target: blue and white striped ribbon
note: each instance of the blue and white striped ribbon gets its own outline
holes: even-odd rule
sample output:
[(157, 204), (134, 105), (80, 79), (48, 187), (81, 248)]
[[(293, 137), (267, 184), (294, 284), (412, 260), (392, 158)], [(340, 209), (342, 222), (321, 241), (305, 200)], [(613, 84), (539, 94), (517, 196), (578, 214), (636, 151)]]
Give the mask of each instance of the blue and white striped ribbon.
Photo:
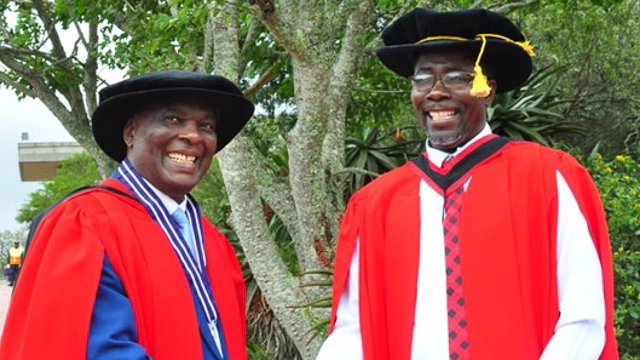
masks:
[(206, 262), (204, 251), (203, 233), (200, 209), (195, 200), (188, 194), (187, 199), (187, 216), (192, 226), (196, 247), (195, 256), (190, 253), (186, 240), (182, 238), (177, 223), (173, 220), (171, 215), (156, 194), (141, 176), (133, 167), (128, 159), (124, 159), (111, 177), (124, 183), (144, 205), (150, 215), (161, 227), (167, 236), (178, 256), (181, 263), (196, 291), (199, 300), (204, 310), (208, 322), (217, 323), (218, 317), (212, 293), (207, 290), (208, 279), (205, 274)]

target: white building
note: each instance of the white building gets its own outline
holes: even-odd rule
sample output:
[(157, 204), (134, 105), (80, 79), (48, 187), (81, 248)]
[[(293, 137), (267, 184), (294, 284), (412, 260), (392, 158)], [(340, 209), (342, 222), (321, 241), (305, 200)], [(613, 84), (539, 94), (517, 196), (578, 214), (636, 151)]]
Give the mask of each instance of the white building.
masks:
[(19, 165), (21, 181), (28, 182), (49, 180), (54, 177), (59, 163), (67, 157), (83, 151), (85, 149), (75, 142), (29, 142), (23, 141), (18, 144)]

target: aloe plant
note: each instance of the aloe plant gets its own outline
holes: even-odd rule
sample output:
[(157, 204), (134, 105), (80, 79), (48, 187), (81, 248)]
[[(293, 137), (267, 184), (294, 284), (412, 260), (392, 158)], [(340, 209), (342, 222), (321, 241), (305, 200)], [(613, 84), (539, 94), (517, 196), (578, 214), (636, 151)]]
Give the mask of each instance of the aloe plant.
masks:
[(560, 67), (545, 67), (535, 72), (519, 90), (498, 94), (488, 109), (488, 121), (493, 132), (500, 135), (520, 140), (531, 140), (550, 147), (552, 136), (562, 133), (574, 133), (581, 134), (585, 132), (583, 128), (566, 120), (563, 112), (569, 104), (570, 100), (558, 97), (555, 92), (560, 77), (554, 76), (564, 68)]
[(350, 174), (347, 179), (348, 187), (348, 196), (378, 176), (401, 165), (408, 160), (418, 155), (424, 141), (424, 133), (418, 125), (401, 128), (395, 128), (388, 130), (380, 128), (366, 128), (357, 136), (348, 136), (345, 140), (345, 171)]

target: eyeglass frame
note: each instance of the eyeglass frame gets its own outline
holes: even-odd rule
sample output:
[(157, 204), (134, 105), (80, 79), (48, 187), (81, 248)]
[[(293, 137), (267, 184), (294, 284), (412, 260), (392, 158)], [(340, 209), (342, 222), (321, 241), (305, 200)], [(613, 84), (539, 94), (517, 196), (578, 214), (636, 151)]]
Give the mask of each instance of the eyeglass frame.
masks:
[[(431, 92), (439, 80), (443, 85), (443, 86), (452, 91), (467, 91), (471, 89), (473, 78), (474, 80), (474, 74), (469, 72), (461, 71), (455, 71), (451, 71), (442, 75), (436, 75), (425, 73), (421, 73), (410, 76), (409, 79), (411, 80), (413, 88), (418, 91), (423, 92)], [(469, 81), (464, 84), (464, 86), (448, 85), (445, 79), (452, 74), (459, 75), (463, 75), (467, 76)], [(416, 78), (421, 76), (425, 76), (430, 77), (433, 79), (430, 86), (426, 88), (422, 89), (416, 84)]]

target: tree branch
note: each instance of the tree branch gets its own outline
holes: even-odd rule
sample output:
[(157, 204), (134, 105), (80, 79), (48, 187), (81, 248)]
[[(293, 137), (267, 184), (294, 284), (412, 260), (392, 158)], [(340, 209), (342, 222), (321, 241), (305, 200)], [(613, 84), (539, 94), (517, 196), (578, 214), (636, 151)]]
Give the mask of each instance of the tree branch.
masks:
[[(344, 35), (341, 41), (342, 45), (335, 64), (332, 69), (332, 75), (328, 93), (330, 108), (328, 119), (331, 125), (327, 127), (322, 150), (322, 160), (329, 173), (340, 171), (344, 165), (344, 158), (343, 143), (345, 135), (346, 110), (349, 97), (343, 95), (350, 92), (354, 84), (359, 63), (363, 58), (361, 54), (365, 48), (367, 26), (374, 7), (373, 1), (367, 0), (357, 0), (344, 3), (344, 7), (350, 11)], [(330, 211), (336, 213), (341, 212), (344, 206), (340, 189), (333, 189), (336, 196), (331, 202), (334, 207)], [(338, 221), (332, 221), (333, 227), (331, 232), (336, 235), (338, 231)], [(334, 239), (324, 239), (329, 242)]]
[(282, 221), (294, 242), (298, 257), (302, 256), (302, 250), (298, 247), (305, 242), (300, 240), (300, 230), (297, 221), (297, 214), (293, 198), (291, 194), (291, 187), (286, 178), (277, 175), (272, 168), (260, 154), (250, 140), (242, 133), (238, 136), (242, 137), (241, 141), (245, 143), (243, 147), (246, 151), (249, 158), (249, 162), (254, 166), (255, 179), (259, 195), (274, 211)]
[(267, 83), (273, 78), (273, 70), (279, 65), (276, 63), (266, 70), (256, 82), (252, 84), (250, 88), (246, 89), (244, 92), (245, 96), (250, 97), (254, 95), (258, 91)]
[(492, 7), (490, 5), (489, 9), (494, 12), (502, 14), (506, 14), (516, 9), (530, 6), (538, 2), (538, 0), (525, 0), (525, 1), (503, 4), (498, 6)]
[(79, 81), (82, 80), (79, 75), (67, 67), (65, 63), (73, 59), (74, 58), (70, 56), (62, 59), (57, 59), (51, 56), (51, 54), (36, 50), (29, 49), (18, 47), (12, 47), (0, 46), (0, 54), (7, 54), (15, 58), (21, 59), (26, 61), (30, 57), (37, 57), (42, 59), (48, 62), (52, 65), (57, 67), (68, 75), (75, 79)]
[(254, 16), (252, 16), (247, 33), (244, 40), (241, 45), (239, 62), (239, 69), (240, 73), (244, 73), (247, 63), (252, 59), (247, 55), (251, 50), (253, 48), (256, 41), (257, 37), (260, 33), (258, 30), (260, 25), (260, 21)]
[(87, 52), (88, 52), (91, 50), (88, 43), (83, 34), (81, 28), (78, 23), (77, 21), (73, 21), (74, 27), (75, 27), (78, 34), (78, 41), (82, 42), (83, 45)]
[(214, 10), (216, 5), (214, 3), (210, 3), (207, 5), (208, 9), (208, 14), (206, 27), (204, 30), (204, 38), (202, 62), (202, 68), (204, 72), (208, 73), (212, 70), (213, 66), (214, 38), (215, 21), (214, 14)]
[(36, 96), (35, 92), (31, 89), (16, 81), (8, 76), (4, 73), (0, 72), (0, 83), (3, 83), (9, 87), (14, 89), (17, 93), (23, 94), (30, 97), (35, 98)]
[(97, 74), (98, 66), (98, 44), (99, 40), (98, 33), (98, 25), (95, 21), (89, 24), (89, 42), (83, 41), (87, 51), (87, 59), (84, 64), (84, 73), (83, 86), (85, 91), (86, 107), (89, 114), (93, 113), (97, 107), (97, 86), (98, 78)]
[(47, 8), (51, 3), (44, 4), (42, 0), (32, 0), (33, 5), (37, 12), (39, 17), (43, 24), (46, 32), (53, 47), (52, 52), (55, 58), (61, 60), (67, 57), (65, 51), (54, 23), (51, 18), (50, 13)]
[(249, 25), (249, 29), (242, 44), (240, 53), (242, 58), (246, 57), (248, 51), (249, 51), (260, 33), (258, 30), (260, 22), (257, 18), (253, 17)]
[(300, 41), (296, 41), (296, 24), (295, 24), (286, 20), (295, 18), (295, 16), (280, 16), (280, 13), (284, 11), (290, 6), (297, 6), (295, 5), (286, 3), (283, 1), (279, 2), (279, 7), (270, 12), (267, 17), (263, 16), (263, 11), (259, 5), (253, 4), (252, 6), (252, 1), (249, 1), (250, 4), (249, 9), (254, 16), (259, 19), (277, 41), (287, 52), (291, 56), (303, 61), (306, 56), (304, 42)]

